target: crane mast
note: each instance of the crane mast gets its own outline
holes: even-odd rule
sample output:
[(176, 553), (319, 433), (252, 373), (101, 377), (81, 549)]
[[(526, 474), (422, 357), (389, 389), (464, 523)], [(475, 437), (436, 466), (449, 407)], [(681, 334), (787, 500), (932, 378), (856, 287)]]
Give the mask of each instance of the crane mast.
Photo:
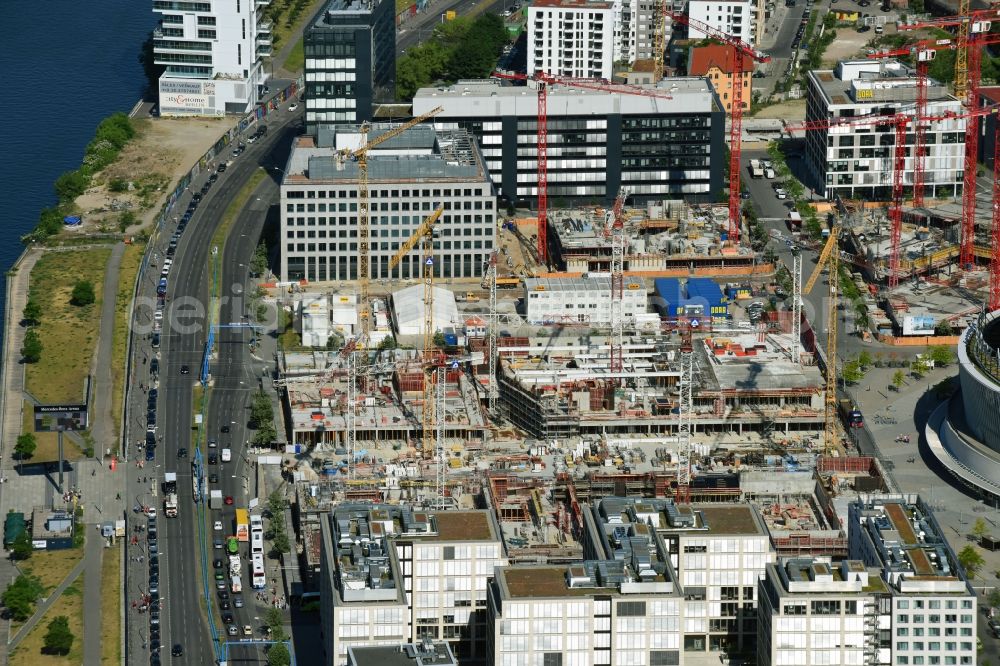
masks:
[(702, 33), (731, 47), (733, 56), (732, 93), (730, 122), (729, 196), (728, 200), (729, 216), (728, 239), (734, 243), (738, 243), (741, 231), (742, 216), (741, 209), (740, 165), (742, 142), (743, 99), (742, 94), (744, 70), (747, 59), (763, 63), (770, 61), (770, 56), (756, 50), (748, 44), (712, 26), (691, 18), (683, 13), (670, 11), (666, 14), (672, 19)]
[[(611, 212), (609, 214), (609, 223), (612, 246), (610, 307), (611, 333), (610, 358), (610, 371), (613, 375), (623, 373), (624, 317), (623, 291), (624, 287), (624, 257), (626, 241), (623, 218), (624, 201), (627, 196), (627, 192), (623, 187), (617, 196)], [(620, 385), (624, 382), (621, 377), (613, 379)]]
[(676, 473), (677, 479), (677, 487), (676, 498), (678, 502), (687, 503), (690, 499), (691, 467), (692, 448), (691, 443), (691, 422), (693, 407), (693, 400), (694, 360), (692, 339), (690, 331), (685, 331), (681, 340), (680, 359), (680, 376), (678, 382), (679, 395), (678, 406), (678, 413), (677, 446), (678, 456)]
[[(369, 210), (370, 206), (368, 184), (368, 152), (376, 146), (398, 136), (414, 126), (429, 119), (442, 111), (443, 107), (437, 107), (380, 135), (354, 151), (345, 151), (346, 155), (357, 161), (358, 169), (358, 268), (357, 278), (359, 287), (359, 334), (358, 339), (361, 347), (366, 346), (371, 329), (370, 304), (370, 221)], [(362, 134), (367, 138), (371, 126), (366, 124), (361, 127)]]

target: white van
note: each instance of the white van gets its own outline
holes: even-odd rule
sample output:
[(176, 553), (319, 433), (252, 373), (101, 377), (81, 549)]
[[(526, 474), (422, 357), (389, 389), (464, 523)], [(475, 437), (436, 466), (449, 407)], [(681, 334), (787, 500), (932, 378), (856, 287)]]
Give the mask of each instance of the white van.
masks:
[(231, 449), (227, 448), (223, 448), (221, 454), (221, 460), (224, 464), (230, 462), (232, 457), (231, 453)]

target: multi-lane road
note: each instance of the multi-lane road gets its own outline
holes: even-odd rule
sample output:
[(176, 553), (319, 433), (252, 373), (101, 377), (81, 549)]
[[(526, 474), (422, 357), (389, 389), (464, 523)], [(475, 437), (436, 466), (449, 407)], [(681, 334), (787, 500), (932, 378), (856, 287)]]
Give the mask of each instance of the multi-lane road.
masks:
[[(235, 160), (228, 151), (221, 157), (230, 163), (201, 203), (179, 241), (168, 281), (168, 303), (158, 350), (151, 350), (149, 336), (135, 336), (136, 373), (129, 394), (133, 414), (145, 414), (146, 397), (137, 385), (150, 383), (148, 359), (159, 356), (158, 437), (155, 459), (140, 470), (131, 464), (129, 490), (136, 503), (158, 507), (162, 660), (176, 643), (183, 644), (185, 663), (211, 664), (216, 660), (206, 615), (213, 612), (215, 624), (226, 641), (214, 588), (205, 594), (202, 548), (207, 548), (207, 566), (223, 552), (212, 547), (215, 538), (232, 534), (234, 506), (222, 511), (209, 511), (201, 540), (192, 495), (191, 456), (200, 443), (206, 462), (208, 437), (233, 450), (233, 461), (225, 465), (206, 465), (205, 476), (217, 472), (220, 484), (210, 484), (246, 507), (247, 499), (241, 477), (247, 474), (244, 448), (246, 415), (243, 407), (247, 392), (243, 352), (246, 348), (239, 332), (224, 332), (217, 344), (218, 356), (211, 366), (215, 385), (201, 443), (193, 427), (193, 395), (205, 349), (210, 304), (208, 295), (213, 281), (211, 240), (223, 218), (224, 212), (257, 169), (283, 164), (293, 137), (301, 131), (301, 111), (292, 114), (282, 110), (268, 117), (270, 132)], [(259, 238), (267, 207), (277, 188), (271, 171), (240, 213), (220, 253), (219, 272), (223, 295), (246, 291), (246, 265)], [(148, 615), (130, 612), (128, 652), (130, 663), (157, 663), (142, 646), (149, 638)], [(179, 516), (175, 519), (164, 518), (159, 486), (168, 471), (178, 473)], [(148, 589), (149, 573), (147, 563), (129, 562), (128, 599)], [(168, 237), (173, 233), (174, 223), (168, 222), (147, 273), (158, 277)], [(238, 626), (258, 624), (249, 586), (244, 609), (232, 609)], [(231, 301), (221, 301), (219, 322), (239, 321)], [(145, 423), (133, 418), (130, 422), (129, 442), (136, 442), (144, 438)], [(141, 295), (152, 298), (155, 281), (144, 278)], [(137, 311), (137, 321), (149, 321), (149, 312)], [(208, 176), (206, 172), (191, 186), (198, 189)], [(222, 520), (224, 531), (213, 531), (214, 520)], [(192, 453), (188, 458), (177, 458), (181, 447)], [(134, 524), (146, 524), (145, 518), (133, 513)], [(188, 201), (187, 195), (176, 205), (179, 212)], [(229, 426), (230, 433), (221, 433), (224, 424)], [(214, 570), (206, 572), (211, 584)]]

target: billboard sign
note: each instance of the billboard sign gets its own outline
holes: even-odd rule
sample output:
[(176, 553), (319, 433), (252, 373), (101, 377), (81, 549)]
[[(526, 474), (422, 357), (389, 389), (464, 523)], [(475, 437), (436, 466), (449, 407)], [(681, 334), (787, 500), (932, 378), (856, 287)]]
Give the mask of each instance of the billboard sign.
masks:
[(203, 109), (209, 107), (209, 96), (197, 94), (176, 93), (172, 94), (161, 95), (161, 108), (180, 109)]
[(87, 415), (87, 405), (35, 405), (34, 410), (34, 427), (36, 432), (82, 431), (86, 429), (88, 424)]
[(922, 315), (907, 315), (903, 317), (902, 330), (904, 336), (924, 336), (933, 335), (938, 320), (933, 316), (924, 314)]
[(161, 80), (159, 84), (160, 95), (180, 94), (191, 95), (189, 94), (199, 95), (203, 93), (202, 83), (190, 81), (175, 81)]

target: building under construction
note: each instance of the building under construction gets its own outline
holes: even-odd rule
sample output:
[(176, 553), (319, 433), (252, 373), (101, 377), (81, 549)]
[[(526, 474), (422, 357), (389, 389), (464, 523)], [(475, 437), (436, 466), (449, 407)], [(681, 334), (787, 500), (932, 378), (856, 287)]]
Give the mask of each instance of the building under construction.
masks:
[[(663, 335), (626, 340), (622, 372), (611, 372), (608, 342), (583, 336), (573, 338), (563, 337), (538, 340), (505, 338), (500, 344), (499, 385), (501, 399), (512, 423), (533, 437), (547, 440), (592, 435), (611, 437), (645, 437), (677, 433), (677, 384), (680, 373), (676, 341)], [(823, 427), (824, 381), (818, 368), (791, 362), (787, 336), (737, 334), (698, 339), (695, 349), (697, 359), (693, 406), (693, 435), (759, 434), (766, 436), (821, 431)]]
[[(665, 200), (649, 203), (642, 209), (626, 209), (623, 215), (627, 245), (624, 260), (624, 270), (629, 274), (664, 275), (688, 275), (691, 270), (705, 274), (728, 275), (750, 274), (761, 269), (757, 267), (758, 257), (750, 248), (727, 243), (728, 212), (725, 206), (695, 205), (679, 200)], [(610, 271), (612, 256), (612, 238), (607, 232), (609, 210), (598, 207), (552, 211), (550, 221), (554, 263), (562, 270), (572, 274)]]
[[(403, 448), (414, 446), (421, 436), (425, 372), (414, 351), (399, 350), (394, 352), (383, 352), (384, 359), (366, 368), (356, 368), (358, 390), (349, 390), (350, 369), (348, 359), (335, 352), (279, 352), (280, 385), (284, 390), (285, 421), (289, 424), (291, 443), (306, 447), (344, 449), (347, 444), (347, 433), (352, 419), (358, 445)], [(444, 434), (445, 442), (474, 448), (480, 446), (485, 437), (486, 421), (475, 386), (460, 367), (445, 371)]]

